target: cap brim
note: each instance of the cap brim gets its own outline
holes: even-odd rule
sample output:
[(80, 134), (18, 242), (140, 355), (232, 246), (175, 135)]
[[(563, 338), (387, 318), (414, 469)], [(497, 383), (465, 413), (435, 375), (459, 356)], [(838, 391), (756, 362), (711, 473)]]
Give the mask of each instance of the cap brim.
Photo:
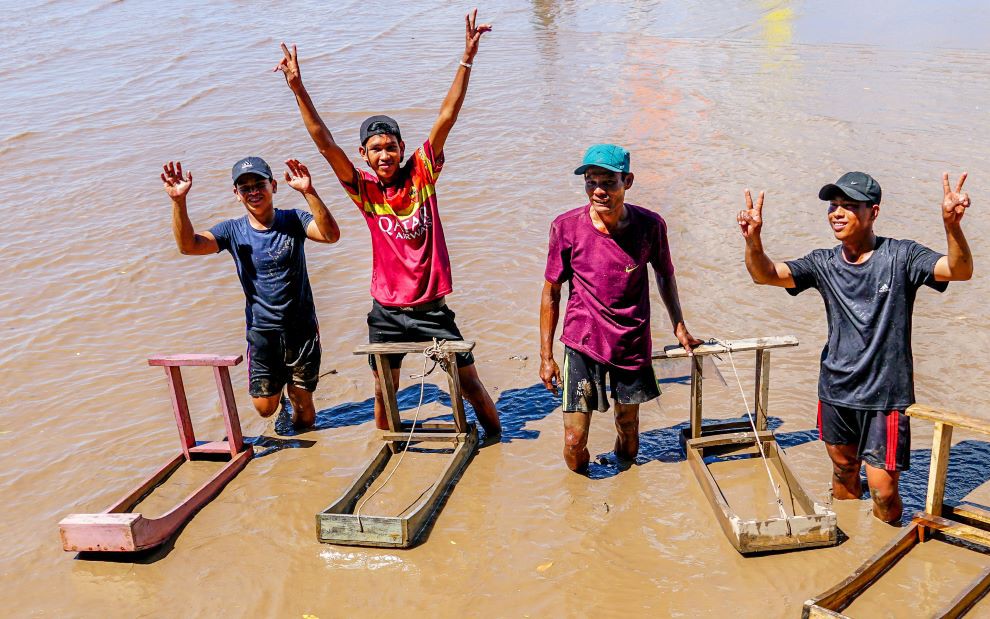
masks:
[(575, 175), (582, 175), (586, 171), (591, 168), (596, 167), (615, 172), (623, 173), (625, 171), (620, 168), (615, 167), (607, 164), (597, 163), (593, 163), (589, 164), (584, 164), (575, 169), (574, 172)]
[(269, 180), (273, 180), (273, 176), (270, 176), (262, 172), (255, 170), (246, 170), (241, 172), (240, 172), (232, 179), (235, 184), (240, 177), (249, 174), (253, 174)]
[(874, 204), (874, 200), (867, 195), (854, 189), (836, 184), (827, 184), (820, 189), (819, 194), (819, 200), (830, 200), (838, 194), (843, 195), (853, 200), (857, 201), (868, 202)]

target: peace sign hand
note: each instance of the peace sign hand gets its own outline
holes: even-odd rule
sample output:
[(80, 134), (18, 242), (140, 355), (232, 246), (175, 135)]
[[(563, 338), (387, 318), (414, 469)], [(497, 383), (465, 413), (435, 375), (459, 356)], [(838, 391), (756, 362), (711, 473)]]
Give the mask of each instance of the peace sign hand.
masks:
[(273, 72), (282, 71), (286, 80), (287, 85), (292, 89), (296, 89), (302, 85), (301, 75), (297, 58), (297, 49), (295, 43), (292, 47), (291, 52), (284, 42), (280, 43), (284, 56), (279, 62), (273, 70)]
[(312, 191), (312, 180), (308, 168), (297, 159), (291, 159), (284, 161), (288, 169), (284, 174), (284, 178), (288, 185), (299, 192), (304, 194)]
[(764, 202), (765, 192), (761, 191), (758, 196), (757, 202), (754, 209), (754, 206), (750, 189), (745, 189), (746, 209), (741, 211), (737, 215), (737, 222), (745, 239), (759, 238), (763, 222), (762, 219), (762, 211)]
[(966, 210), (970, 205), (970, 198), (968, 194), (962, 191), (963, 185), (969, 173), (964, 172), (960, 177), (954, 191), (950, 187), (948, 171), (943, 174), (943, 191), (944, 195), (942, 205), (942, 214), (944, 223), (949, 224), (958, 224), (964, 215)]
[(160, 176), (164, 184), (164, 188), (169, 197), (175, 200), (183, 200), (191, 188), (192, 180), (191, 172), (187, 172), (187, 177), (183, 178), (181, 162), (174, 162), (170, 161), (163, 166), (163, 172)]
[(486, 24), (476, 25), (477, 8), (475, 8), (472, 12), (465, 15), (465, 62), (471, 64), (474, 57), (478, 50), (478, 44), (483, 33), (490, 32), (492, 28), (491, 24)]

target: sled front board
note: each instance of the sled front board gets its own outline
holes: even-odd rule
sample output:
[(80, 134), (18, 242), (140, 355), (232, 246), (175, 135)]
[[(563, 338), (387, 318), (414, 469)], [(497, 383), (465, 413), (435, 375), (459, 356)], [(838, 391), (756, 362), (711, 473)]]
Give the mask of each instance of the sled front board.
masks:
[(445, 496), (451, 492), (458, 477), (470, 460), (478, 444), (477, 430), (473, 424), (469, 424), (469, 431), (465, 433), (453, 432), (454, 425), (433, 423), (418, 434), (414, 434), (410, 443), (429, 442), (431, 448), (442, 447), (445, 442), (453, 451), (453, 455), (441, 454), (450, 461), (443, 474), (417, 508), (404, 516), (377, 516), (373, 514), (362, 514), (359, 519), (355, 512), (358, 503), (398, 451), (408, 447), (406, 433), (397, 439), (386, 433), (381, 448), (354, 482), (332, 505), (316, 516), (318, 541), (335, 544), (380, 547), (408, 547), (414, 544), (432, 520)]
[(702, 437), (686, 441), (687, 459), (703, 491), (711, 504), (715, 516), (726, 537), (737, 551), (744, 554), (834, 545), (837, 541), (837, 521), (834, 512), (813, 500), (802, 487), (770, 432), (759, 432), (758, 436), (770, 464), (788, 481), (787, 488), (781, 487), (782, 494), (789, 493), (788, 501), (792, 500), (800, 506), (803, 513), (762, 519), (744, 519), (732, 508), (705, 460), (706, 456), (723, 454), (756, 446), (756, 439), (752, 432), (736, 432)]

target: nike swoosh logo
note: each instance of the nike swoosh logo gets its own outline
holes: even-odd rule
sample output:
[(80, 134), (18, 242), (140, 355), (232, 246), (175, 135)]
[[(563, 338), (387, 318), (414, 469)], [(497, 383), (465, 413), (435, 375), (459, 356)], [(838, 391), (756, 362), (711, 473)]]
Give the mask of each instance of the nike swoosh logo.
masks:
[(625, 273), (629, 273), (635, 270), (639, 266), (637, 263), (636, 265), (626, 266), (625, 269)]

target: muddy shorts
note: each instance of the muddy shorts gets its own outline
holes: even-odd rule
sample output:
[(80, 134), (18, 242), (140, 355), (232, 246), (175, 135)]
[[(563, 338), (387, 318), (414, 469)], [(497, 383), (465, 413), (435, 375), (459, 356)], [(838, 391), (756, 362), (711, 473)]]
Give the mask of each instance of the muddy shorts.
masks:
[(318, 327), (314, 327), (300, 331), (260, 330), (248, 329), (247, 334), (248, 349), (249, 394), (253, 397), (269, 397), (280, 393), (286, 384), (290, 383), (307, 391), (314, 391), (318, 382), (321, 358), (321, 348)]
[[(464, 340), (455, 322), (455, 313), (444, 303), (443, 298), (439, 300), (410, 308), (386, 307), (375, 301), (367, 317), (370, 343), (406, 342), (432, 342), (433, 337), (439, 340), (458, 341)], [(475, 360), (471, 352), (456, 354), (456, 367), (466, 367), (474, 364)], [(388, 356), (392, 368), (400, 368), (404, 354), (392, 354)], [(374, 371), (376, 367), (373, 355), (369, 355), (369, 364)]]
[(562, 371), (563, 393), (562, 411), (567, 412), (577, 412), (608, 411), (609, 401), (606, 395), (606, 374), (608, 379), (614, 401), (620, 404), (640, 404), (651, 400), (659, 396), (660, 392), (652, 365), (648, 364), (640, 370), (626, 370), (602, 363), (576, 350), (565, 346), (564, 366)]
[(858, 445), (857, 457), (873, 467), (890, 471), (904, 471), (909, 469), (910, 453), (910, 431), (909, 418), (903, 410), (881, 411), (851, 409), (819, 401), (818, 416), (818, 425), (821, 440), (829, 444), (840, 445)]

